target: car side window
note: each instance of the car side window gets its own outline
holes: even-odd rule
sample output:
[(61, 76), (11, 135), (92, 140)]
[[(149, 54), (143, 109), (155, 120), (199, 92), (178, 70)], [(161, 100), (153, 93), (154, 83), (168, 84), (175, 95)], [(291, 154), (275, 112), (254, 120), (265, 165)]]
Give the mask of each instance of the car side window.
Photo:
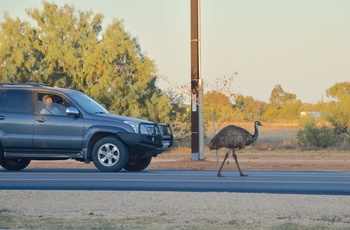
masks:
[(16, 90), (7, 90), (1, 93), (1, 102), (3, 109), (3, 111), (7, 112), (20, 113), (32, 113), (32, 92), (30, 91)]
[(70, 106), (70, 104), (67, 100), (62, 97), (58, 95), (53, 94), (39, 93), (38, 96), (38, 110), (39, 114), (55, 115), (59, 115), (63, 116), (66, 115), (66, 108)]

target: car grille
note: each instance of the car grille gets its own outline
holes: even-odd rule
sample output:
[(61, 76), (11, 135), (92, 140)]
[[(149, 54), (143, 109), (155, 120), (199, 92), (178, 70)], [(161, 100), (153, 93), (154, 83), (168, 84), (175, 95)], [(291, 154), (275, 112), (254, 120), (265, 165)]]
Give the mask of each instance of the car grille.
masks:
[(141, 123), (140, 126), (140, 133), (143, 134), (153, 135), (160, 134), (158, 127), (159, 126), (157, 126), (153, 124), (149, 124)]

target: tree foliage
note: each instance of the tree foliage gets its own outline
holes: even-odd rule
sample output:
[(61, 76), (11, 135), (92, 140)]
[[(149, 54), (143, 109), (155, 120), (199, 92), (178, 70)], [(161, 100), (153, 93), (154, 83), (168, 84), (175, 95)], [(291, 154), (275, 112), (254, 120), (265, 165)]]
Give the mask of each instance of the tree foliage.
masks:
[(282, 86), (279, 84), (278, 84), (272, 89), (271, 93), (270, 100), (271, 105), (278, 107), (282, 105), (283, 104), (295, 101), (296, 99), (296, 95), (291, 93), (287, 93), (287, 92), (283, 90)]
[(326, 92), (327, 97), (329, 97), (334, 98), (339, 100), (345, 96), (346, 96), (350, 95), (350, 82), (344, 81), (346, 82), (337, 83), (333, 86), (327, 89)]
[(294, 120), (299, 119), (302, 103), (300, 100), (296, 99), (296, 95), (291, 93), (289, 93), (283, 90), (282, 86), (278, 84), (278, 85), (275, 86), (271, 92), (270, 101), (270, 105), (268, 109), (266, 111), (263, 116), (265, 120)]
[(1, 24), (0, 33), (0, 66), (1, 80), (7, 82), (38, 82), (54, 86), (77, 89), (88, 94), (103, 104), (111, 111), (119, 114), (151, 119), (155, 121), (168, 121), (168, 114), (171, 108), (168, 97), (156, 87), (155, 68), (155, 63), (143, 54), (137, 40), (125, 32), (122, 20), (115, 20), (103, 30), (102, 24), (103, 20), (103, 14), (94, 14), (90, 11), (86, 12), (76, 11), (74, 7), (67, 4), (62, 7), (43, 1), (43, 10), (35, 9), (27, 9), (27, 14), (37, 25), (32, 26), (27, 22), (22, 22), (18, 19), (15, 20), (9, 17), (7, 13), (3, 14), (6, 21)]
[(350, 83), (348, 82), (341, 82), (343, 83), (338, 83), (331, 87), (326, 91), (328, 97), (335, 99), (334, 101), (330, 102), (326, 111), (326, 115), (325, 116), (328, 121), (334, 126), (337, 133), (350, 135), (348, 131), (348, 128), (350, 124)]
[(247, 96), (239, 95), (235, 98), (235, 102), (233, 106), (234, 107), (235, 117), (236, 117), (241, 121), (250, 121), (259, 120), (264, 111), (265, 107), (264, 109), (266, 103), (256, 100), (251, 96)]
[(205, 126), (208, 127), (211, 122), (213, 126), (213, 133), (215, 134), (217, 129), (221, 127), (226, 121), (231, 121), (234, 116), (234, 113), (232, 105), (237, 94), (233, 92), (233, 81), (238, 73), (234, 72), (232, 75), (228, 75), (220, 78), (219, 77), (215, 78), (213, 84), (206, 83), (206, 87), (210, 89), (204, 96), (204, 116)]
[(174, 89), (167, 89), (166, 93), (171, 103), (172, 107), (171, 112), (170, 110), (169, 118), (171, 121), (175, 139), (179, 141), (188, 137), (191, 135), (191, 119), (190, 106), (185, 104), (185, 97), (181, 94), (177, 93)]
[(23, 82), (28, 80), (28, 76), (32, 76), (35, 71), (36, 67), (36, 55), (32, 52), (34, 44), (31, 42), (33, 38), (34, 34), (28, 22), (22, 22), (17, 18), (16, 20), (9, 17), (8, 13), (4, 12), (4, 22), (0, 26), (0, 68), (1, 80), (5, 82)]
[(233, 110), (232, 105), (228, 97), (224, 94), (220, 92), (216, 91), (210, 91), (205, 94), (204, 99), (204, 119), (206, 124), (212, 123), (218, 128), (225, 122), (229, 120), (233, 117)]

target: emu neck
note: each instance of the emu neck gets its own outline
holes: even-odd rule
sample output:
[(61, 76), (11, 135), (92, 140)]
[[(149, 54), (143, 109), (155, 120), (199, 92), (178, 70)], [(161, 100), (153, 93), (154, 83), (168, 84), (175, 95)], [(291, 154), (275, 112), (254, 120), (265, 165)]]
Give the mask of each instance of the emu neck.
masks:
[(253, 142), (257, 140), (259, 133), (257, 125), (255, 125), (255, 131), (253, 135), (252, 136), (252, 140)]

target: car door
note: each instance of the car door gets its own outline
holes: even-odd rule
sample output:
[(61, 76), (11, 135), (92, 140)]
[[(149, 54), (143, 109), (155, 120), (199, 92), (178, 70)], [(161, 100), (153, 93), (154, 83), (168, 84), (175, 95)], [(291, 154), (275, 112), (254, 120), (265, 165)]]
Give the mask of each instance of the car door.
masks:
[(0, 132), (1, 144), (4, 151), (9, 151), (7, 150), (15, 151), (19, 150), (27, 151), (32, 148), (33, 129), (34, 119), (34, 115), (32, 112), (32, 91), (28, 90), (5, 89), (0, 91)]
[[(79, 116), (77, 117), (65, 114), (66, 107), (74, 106), (69, 101), (69, 100), (62, 95), (48, 92), (39, 92), (37, 95), (37, 100), (38, 104), (37, 109), (37, 113), (35, 116), (34, 127), (33, 146), (36, 150), (45, 151), (51, 153), (59, 152), (72, 153), (81, 151), (83, 143), (83, 117)], [(42, 100), (45, 95), (49, 95), (53, 100), (52, 105), (60, 112), (48, 113), (43, 113), (43, 111), (45, 104)]]

